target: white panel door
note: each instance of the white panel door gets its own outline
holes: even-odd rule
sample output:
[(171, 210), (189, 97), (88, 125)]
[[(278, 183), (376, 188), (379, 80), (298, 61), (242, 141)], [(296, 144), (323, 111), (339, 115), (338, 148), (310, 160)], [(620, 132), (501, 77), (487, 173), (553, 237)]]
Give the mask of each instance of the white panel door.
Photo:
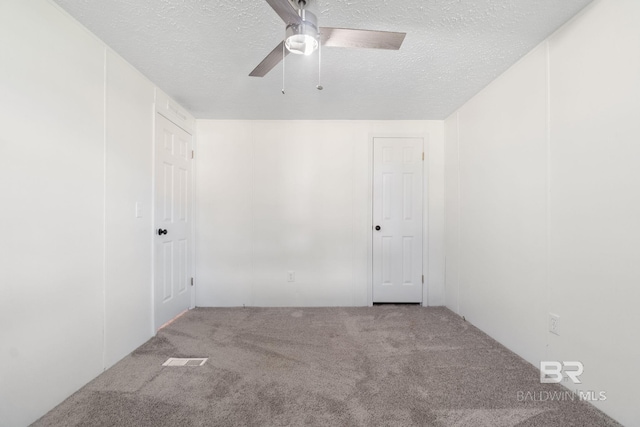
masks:
[(374, 138), (373, 203), (373, 303), (422, 303), (422, 244), (423, 166), (423, 142), (421, 138)]
[(154, 282), (154, 296), (155, 328), (158, 329), (165, 323), (189, 308), (191, 300), (190, 269), (190, 241), (191, 211), (189, 207), (191, 196), (191, 160), (192, 156), (191, 135), (161, 115), (156, 113), (155, 182), (155, 228), (154, 263), (155, 267)]

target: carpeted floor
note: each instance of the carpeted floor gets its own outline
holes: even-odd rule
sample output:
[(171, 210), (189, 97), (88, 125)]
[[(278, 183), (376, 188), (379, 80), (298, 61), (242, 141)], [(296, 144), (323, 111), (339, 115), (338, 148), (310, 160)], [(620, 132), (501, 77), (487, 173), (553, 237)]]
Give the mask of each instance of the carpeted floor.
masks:
[[(36, 422), (35, 426), (283, 426), (493, 426), (618, 426), (615, 422), (587, 403), (576, 400), (553, 401), (543, 399), (550, 392), (566, 392), (560, 385), (539, 384), (539, 373), (535, 368), (448, 310), (413, 306), (377, 306), (369, 308), (272, 308), (194, 309), (162, 330), (153, 338)], [(168, 357), (209, 357), (204, 366), (161, 367)]]

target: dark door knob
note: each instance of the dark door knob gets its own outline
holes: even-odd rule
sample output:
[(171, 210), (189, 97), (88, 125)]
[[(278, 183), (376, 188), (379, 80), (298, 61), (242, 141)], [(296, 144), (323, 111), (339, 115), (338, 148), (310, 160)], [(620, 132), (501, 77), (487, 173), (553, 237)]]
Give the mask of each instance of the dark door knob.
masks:
[(158, 229), (158, 235), (164, 235), (162, 234), (166, 235), (167, 234), (167, 230), (166, 229), (162, 230), (164, 229)]
[(377, 226), (376, 224), (375, 229), (377, 231), (381, 230), (381, 228), (378, 224)]

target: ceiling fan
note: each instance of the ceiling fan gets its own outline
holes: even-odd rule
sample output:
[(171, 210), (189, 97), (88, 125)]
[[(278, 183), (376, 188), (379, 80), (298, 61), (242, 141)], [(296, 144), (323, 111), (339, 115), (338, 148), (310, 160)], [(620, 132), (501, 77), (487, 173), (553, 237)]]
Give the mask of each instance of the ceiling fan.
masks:
[[(307, 0), (297, 0), (298, 6), (297, 11), (288, 0), (265, 0), (286, 24), (285, 39), (272, 50), (248, 76), (263, 77), (290, 53), (305, 55), (309, 55), (323, 46), (330, 47), (368, 48), (398, 50), (401, 46), (407, 33), (354, 29), (346, 28), (318, 27), (316, 15), (304, 9)], [(317, 89), (323, 89), (318, 84)]]

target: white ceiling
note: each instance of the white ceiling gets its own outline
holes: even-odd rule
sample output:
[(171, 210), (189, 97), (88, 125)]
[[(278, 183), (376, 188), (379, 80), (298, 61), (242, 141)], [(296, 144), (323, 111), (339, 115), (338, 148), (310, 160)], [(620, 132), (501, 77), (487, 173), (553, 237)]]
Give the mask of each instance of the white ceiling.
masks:
[(305, 57), (289, 55), (286, 62), (286, 95), (281, 95), (282, 65), (278, 65), (264, 78), (248, 77), (249, 72), (284, 38), (284, 24), (264, 0), (54, 0), (198, 118), (229, 119), (443, 119), (456, 109), (593, 0), (310, 0), (307, 8), (318, 16), (319, 25), (406, 32), (407, 36), (400, 51), (334, 48), (322, 50), (322, 91), (317, 91), (317, 56)]

